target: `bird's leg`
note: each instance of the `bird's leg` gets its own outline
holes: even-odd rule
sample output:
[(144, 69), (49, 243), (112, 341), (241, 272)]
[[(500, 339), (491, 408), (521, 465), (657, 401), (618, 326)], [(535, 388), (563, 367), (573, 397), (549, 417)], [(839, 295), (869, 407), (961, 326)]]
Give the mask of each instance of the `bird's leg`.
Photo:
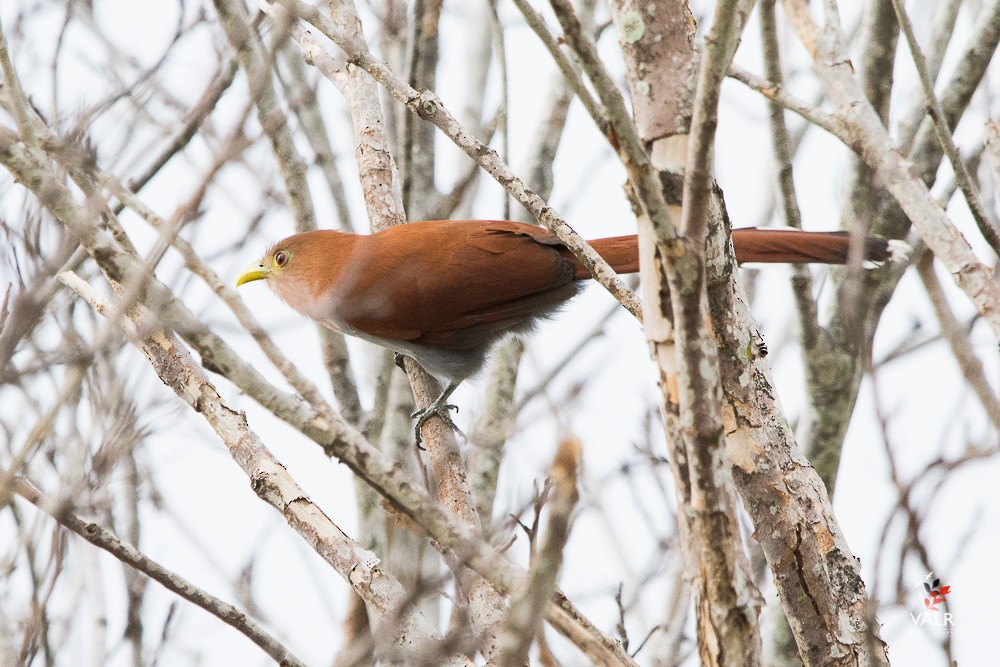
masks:
[(456, 381), (449, 381), (447, 385), (438, 398), (426, 407), (411, 414), (411, 418), (416, 419), (415, 428), (416, 445), (420, 448), (422, 440), (421, 426), (432, 417), (437, 416), (450, 428), (464, 437), (464, 433), (456, 425), (448, 413), (452, 410), (458, 412), (458, 406), (447, 403), (447, 400), (460, 383)]

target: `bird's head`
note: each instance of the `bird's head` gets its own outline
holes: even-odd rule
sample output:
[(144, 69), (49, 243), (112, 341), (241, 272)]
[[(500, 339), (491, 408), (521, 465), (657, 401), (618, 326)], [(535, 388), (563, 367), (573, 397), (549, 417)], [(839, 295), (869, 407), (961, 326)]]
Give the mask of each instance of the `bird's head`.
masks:
[(265, 280), (278, 296), (296, 310), (315, 319), (323, 319), (324, 295), (329, 292), (337, 273), (337, 239), (343, 235), (337, 232), (314, 231), (294, 235), (275, 243), (260, 260), (252, 262), (241, 272), (236, 282), (237, 287), (253, 281)]
[(299, 263), (293, 261), (293, 252), (286, 247), (291, 239), (287, 239), (272, 246), (260, 260), (255, 260), (245, 267), (236, 281), (236, 287), (258, 280), (276, 280), (271, 285), (273, 287), (287, 276), (295, 273), (293, 266)]

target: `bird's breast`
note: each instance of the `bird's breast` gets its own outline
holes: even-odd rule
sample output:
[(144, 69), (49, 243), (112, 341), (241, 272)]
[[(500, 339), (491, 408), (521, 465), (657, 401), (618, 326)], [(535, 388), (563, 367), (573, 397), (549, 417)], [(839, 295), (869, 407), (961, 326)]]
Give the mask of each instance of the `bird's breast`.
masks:
[(289, 306), (301, 314), (318, 322), (324, 323), (337, 311), (335, 294), (329, 292), (325, 293), (312, 290), (288, 281), (279, 280), (269, 280), (270, 285), (277, 296)]

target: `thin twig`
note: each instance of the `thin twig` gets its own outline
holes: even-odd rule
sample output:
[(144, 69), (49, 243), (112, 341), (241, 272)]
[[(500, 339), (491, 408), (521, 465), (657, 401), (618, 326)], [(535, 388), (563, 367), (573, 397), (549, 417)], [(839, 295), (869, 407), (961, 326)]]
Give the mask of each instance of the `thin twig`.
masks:
[(288, 648), (283, 645), (252, 618), (234, 606), (210, 594), (148, 557), (131, 545), (121, 541), (109, 531), (95, 523), (86, 521), (73, 513), (67, 504), (44, 494), (23, 477), (14, 480), (14, 491), (64, 526), (134, 569), (159, 583), (182, 598), (201, 608), (246, 636), (279, 664), (300, 667), (306, 666)]
[[(932, 252), (941, 260), (997, 336), (1000, 336), (1000, 286), (994, 281), (990, 270), (977, 259), (966, 241), (954, 229), (952, 223), (932, 199), (925, 183), (915, 171), (912, 164), (895, 150), (892, 140), (877, 114), (864, 98), (863, 91), (852, 68), (835, 7), (827, 7), (825, 24), (820, 36), (821, 56), (815, 63), (816, 70), (844, 125), (837, 138), (857, 152), (896, 201)], [(1000, 31), (1000, 10), (998, 10), (996, 28)], [(799, 35), (803, 40), (812, 39), (812, 34)], [(947, 118), (947, 107), (942, 103)], [(797, 0), (785, 0), (794, 4)]]
[(340, 228), (348, 232), (356, 233), (357, 229), (352, 216), (338, 163), (338, 156), (332, 145), (328, 128), (319, 105), (319, 97), (316, 91), (307, 81), (303, 60), (293, 49), (286, 49), (284, 59), (291, 71), (292, 80), (284, 83), (292, 90), (298, 92), (298, 99), (293, 100), (292, 109), (299, 120), (302, 131), (315, 153), (314, 163), (320, 168), (332, 197)]
[(579, 357), (580, 352), (603, 334), (609, 321), (618, 311), (617, 306), (613, 306), (596, 322), (589, 332), (583, 335), (573, 347), (568, 349), (562, 357), (552, 366), (550, 370), (531, 387), (524, 391), (518, 398), (514, 410), (515, 414), (522, 411), (528, 403), (548, 388), (556, 377), (566, 369), (573, 361)]
[(910, 20), (899, 0), (891, 0), (896, 15), (907, 41), (923, 89), (926, 102), (930, 110), (936, 136), (952, 166), (957, 183), (963, 194), (970, 211), (983, 237), (993, 250), (996, 255), (1000, 257), (1000, 236), (988, 218), (975, 185), (955, 144), (940, 101), (935, 93), (933, 83), (924, 57), (916, 40)]
[(219, 72), (213, 79), (194, 106), (188, 111), (186, 120), (174, 137), (143, 173), (128, 181), (128, 188), (134, 192), (138, 192), (176, 155), (187, 146), (214, 110), (224, 93), (231, 87), (239, 67), (235, 60), (228, 60), (219, 68)]
[(5, 30), (0, 22), (0, 71), (3, 75), (3, 85), (0, 89), (0, 93), (10, 98), (10, 111), (17, 127), (24, 141), (37, 146), (38, 139), (35, 130), (39, 122), (24, 91), (11, 60)]
[(974, 352), (967, 333), (963, 331), (948, 303), (934, 270), (932, 253), (925, 252), (917, 264), (919, 275), (940, 323), (942, 335), (948, 343), (965, 379), (979, 400), (987, 416), (997, 433), (1000, 434), (1000, 401), (989, 383), (984, 367)]
[(550, 0), (568, 43), (578, 55), (582, 66), (603, 105), (616, 140), (612, 142), (627, 173), (637, 201), (647, 217), (654, 222), (653, 227), (665, 242), (676, 238), (677, 231), (669, 212), (659, 178), (649, 159), (634, 123), (626, 107), (623, 95), (607, 71), (597, 51), (596, 44), (584, 28), (569, 0)]
[(842, 123), (837, 117), (821, 110), (817, 107), (792, 95), (780, 84), (766, 80), (738, 67), (732, 67), (729, 76), (761, 94), (768, 99), (795, 113), (810, 123), (819, 127), (836, 136), (841, 132)]
[[(498, 65), (499, 71), (501, 103), (496, 116), (496, 126), (499, 133), (501, 146), (500, 157), (505, 162), (510, 163), (510, 136), (508, 119), (510, 104), (508, 64), (504, 29), (497, 11), (497, 0), (486, 0), (492, 35), (492, 42), (495, 53), (495, 61)], [(504, 219), (511, 219), (510, 197), (505, 194), (502, 209)]]
[[(771, 99), (768, 103), (769, 121), (782, 211), (785, 224), (790, 227), (802, 229), (802, 222), (795, 187), (790, 140), (785, 120), (783, 107)], [(801, 340), (804, 351), (803, 360), (806, 365), (810, 363), (810, 351), (814, 349), (820, 334), (817, 309), (813, 294), (812, 278), (809, 268), (801, 263), (792, 266), (791, 285), (796, 304)], [(775, 0), (762, 0), (759, 4), (759, 15), (765, 70), (769, 80), (783, 86), (784, 80), (781, 62), (775, 16)]]
[(546, 25), (543, 17), (525, 0), (514, 0), (514, 4), (518, 7), (524, 17), (526, 22), (539, 38), (549, 52), (558, 68), (566, 81), (583, 105), (601, 133), (610, 140), (614, 136), (606, 112), (594, 98), (590, 91), (586, 86), (577, 68), (564, 53), (558, 42)]
[(500, 639), (500, 650), (496, 663), (502, 667), (519, 667), (527, 662), (528, 651), (532, 641), (541, 630), (546, 606), (556, 588), (557, 579), (563, 560), (563, 553), (568, 540), (572, 513), (579, 499), (577, 484), (581, 454), (581, 442), (569, 437), (560, 443), (552, 466), (551, 485), (547, 505), (549, 512), (545, 541), (529, 569), (527, 585), (513, 596), (504, 632)]
[(247, 79), (251, 97), (256, 105), (258, 118), (261, 126), (270, 139), (272, 148), (299, 231), (304, 231), (316, 228), (315, 213), (306, 176), (307, 166), (295, 147), (286, 114), (281, 111), (271, 74), (271, 62), (265, 56), (255, 33), (248, 24), (244, 5), (223, 0), (213, 0), (213, 5), (230, 44)]
[(680, 233), (695, 244), (695, 248), (702, 247), (707, 229), (707, 206), (711, 191), (715, 136), (718, 119), (718, 103), (722, 83), (729, 69), (754, 0), (725, 0), (717, 3), (709, 31), (704, 40), (705, 44), (699, 69), (684, 174), (682, 215), (678, 228)]
[(991, 120), (986, 123), (985, 130), (984, 148), (993, 178), (994, 191), (1000, 194), (1000, 123)]

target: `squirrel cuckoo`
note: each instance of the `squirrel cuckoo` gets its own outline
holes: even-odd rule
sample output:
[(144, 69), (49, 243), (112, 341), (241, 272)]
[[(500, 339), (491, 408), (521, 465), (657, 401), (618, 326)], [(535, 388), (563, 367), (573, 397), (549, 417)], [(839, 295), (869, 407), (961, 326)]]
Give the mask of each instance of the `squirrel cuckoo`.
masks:
[[(437, 401), (413, 415), (418, 444), (421, 424), (435, 414), (457, 430), (448, 413), (447, 399), (461, 381), (473, 375), (482, 367), (491, 347), (506, 335), (524, 333), (577, 294), (589, 274), (571, 252), (548, 230), (531, 224), (503, 221), (445, 221), (410, 222), (365, 236), (323, 229), (293, 235), (273, 245), (262, 259), (247, 266), (235, 285), (266, 279), (277, 295), (296, 311), (340, 333), (352, 335), (409, 356), (446, 385)], [(737, 262), (844, 264), (847, 260), (850, 240), (848, 234), (750, 228), (731, 231)], [(595, 250), (619, 273), (633, 273), (640, 270), (636, 235), (590, 240)], [(878, 262), (892, 259), (898, 251), (894, 242), (869, 237), (865, 242), (865, 259)]]

